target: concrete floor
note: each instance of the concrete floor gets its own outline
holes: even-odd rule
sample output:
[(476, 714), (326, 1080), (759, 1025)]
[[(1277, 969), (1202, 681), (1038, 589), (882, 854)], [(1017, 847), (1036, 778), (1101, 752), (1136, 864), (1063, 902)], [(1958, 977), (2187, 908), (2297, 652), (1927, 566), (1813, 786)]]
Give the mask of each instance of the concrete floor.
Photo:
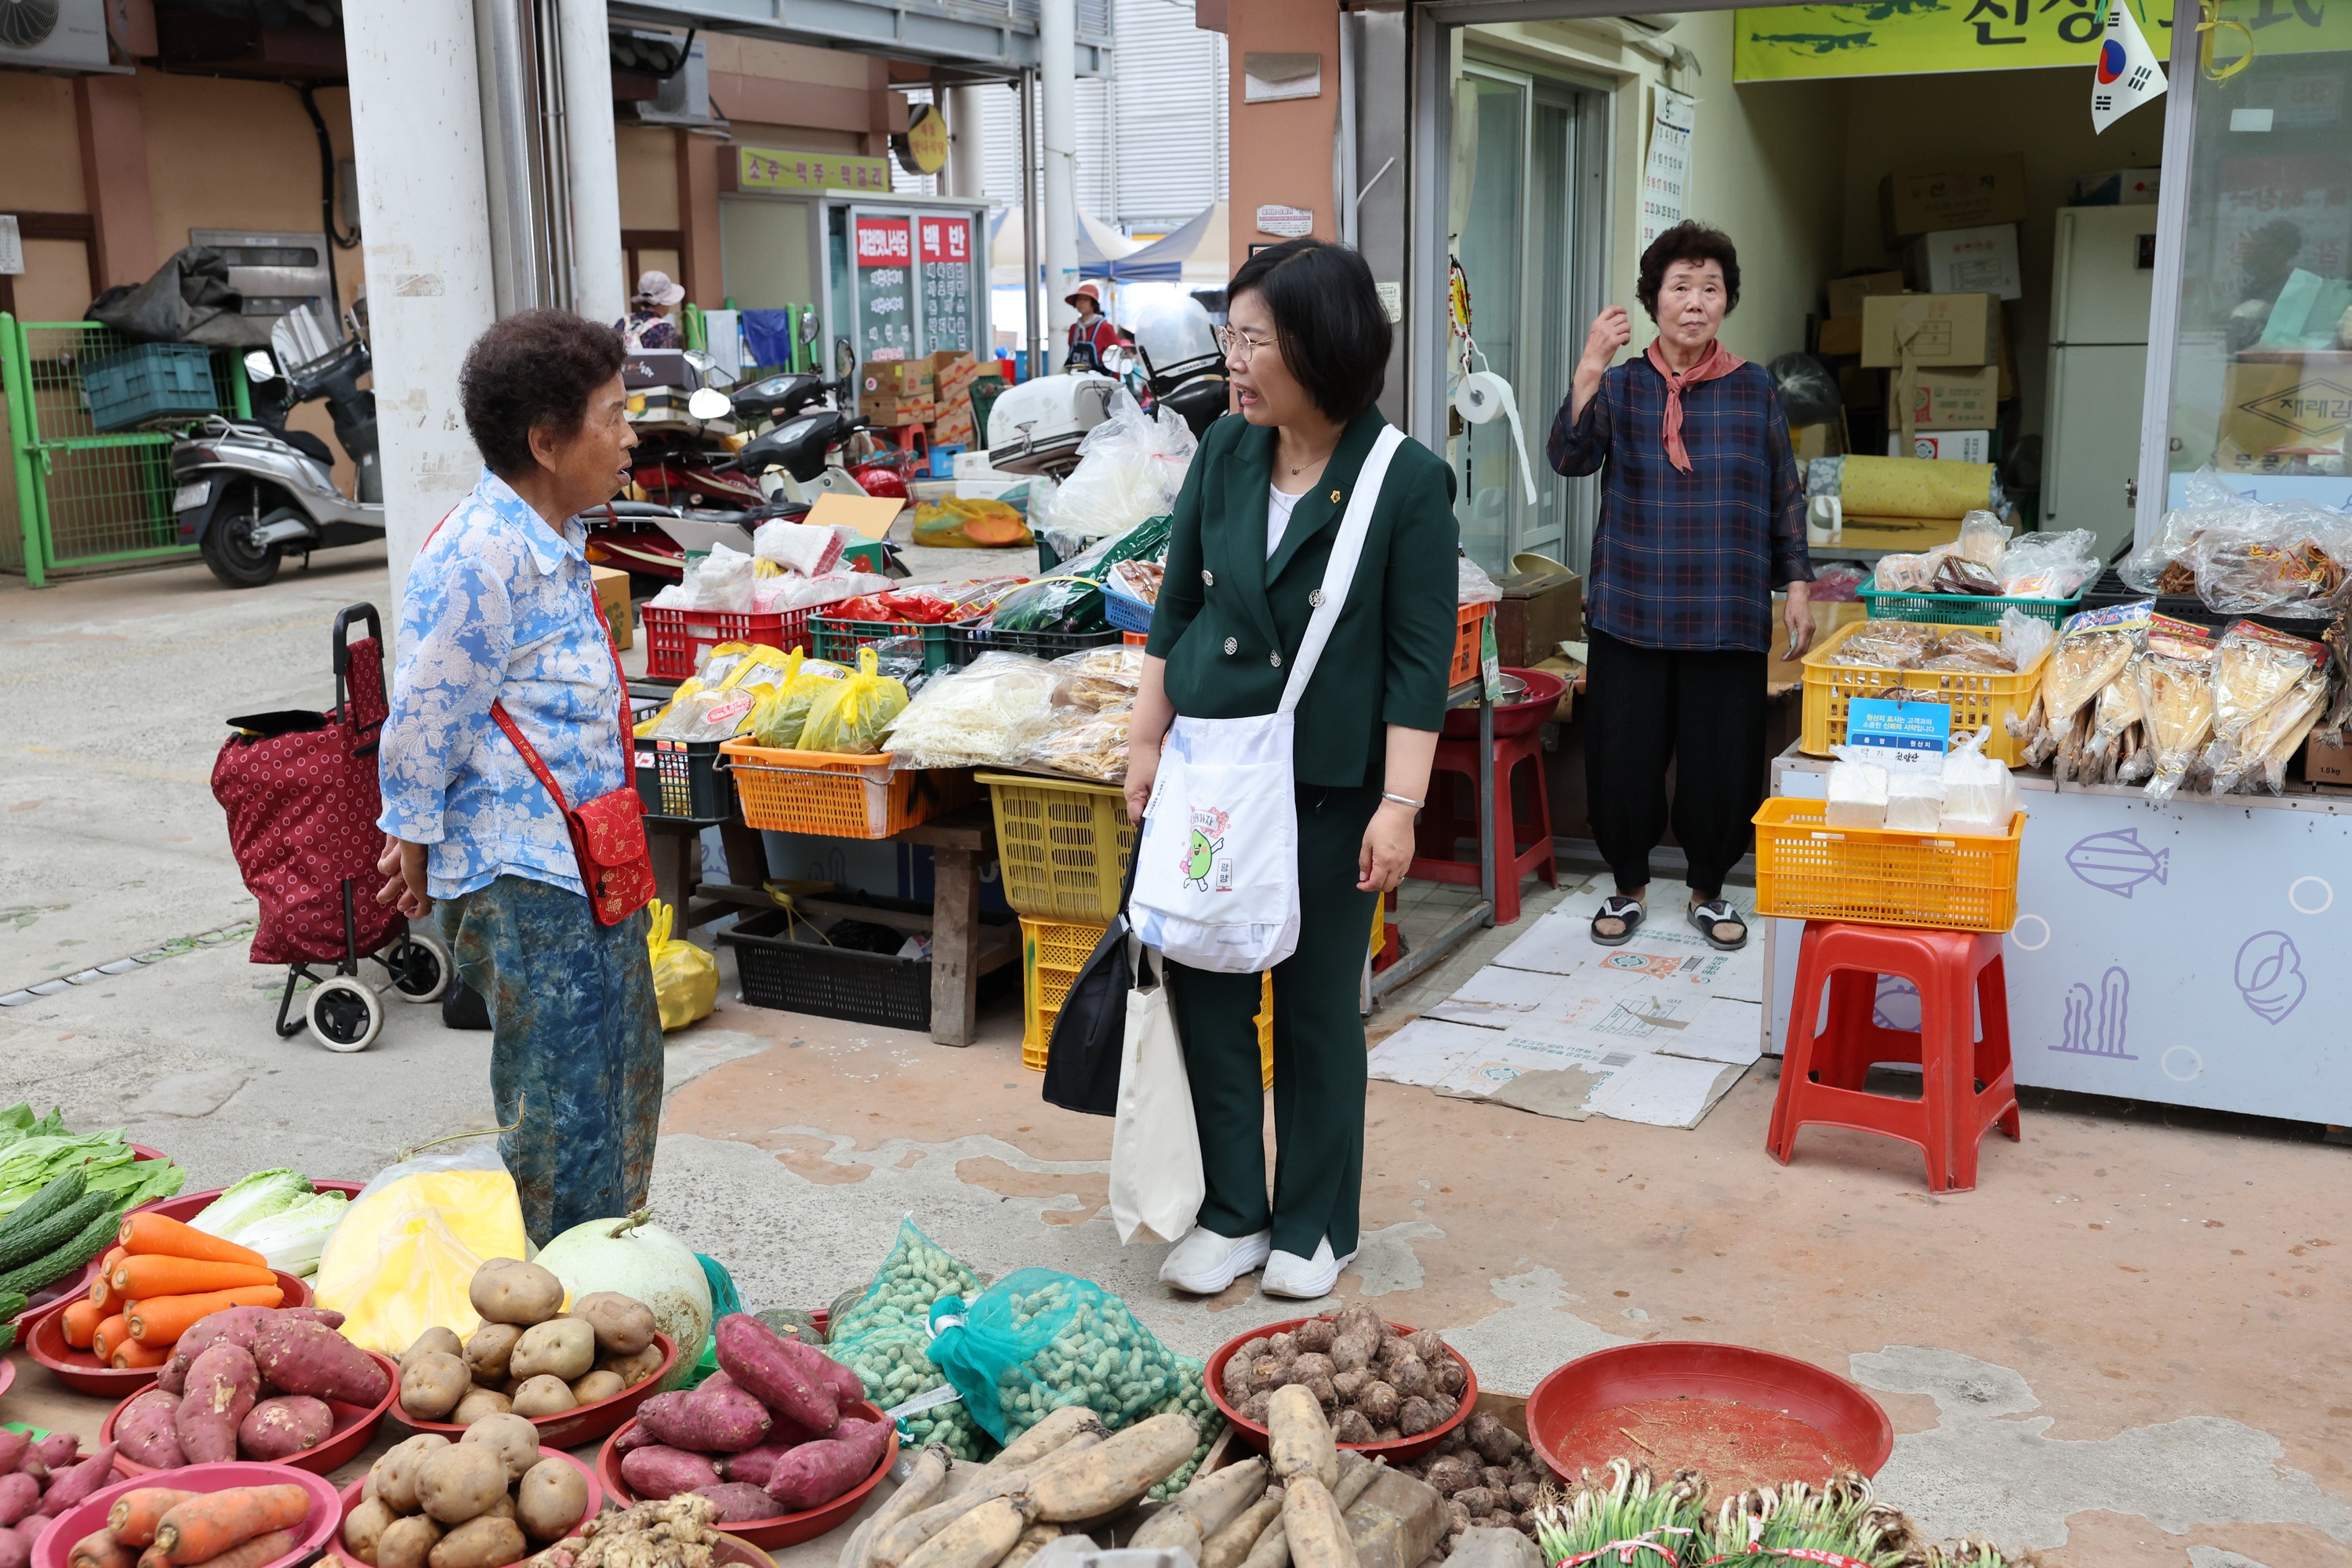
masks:
[[(1932, 1198), (1908, 1146), (1813, 1129), (1787, 1169), (1761, 1152), (1774, 1076), (1768, 1058), (1691, 1133), (1595, 1120), (1574, 1124), (1372, 1083), (1362, 1254), (1339, 1286), (1400, 1321), (1443, 1326), (1492, 1388), (1519, 1393), (1573, 1354), (1633, 1339), (1722, 1339), (1800, 1355), (1871, 1387), (1900, 1434), (1879, 1489), (1937, 1533), (1974, 1532), (2073, 1568), (2293, 1568), (2352, 1563), (2352, 1360), (2344, 1329), (2352, 1204), (2338, 1149), (2302, 1128), (2042, 1097), (2028, 1100), (2024, 1144), (1989, 1143), (1977, 1192)], [(0, 1010), (0, 1104), (26, 1096), (173, 1152), (200, 1188), (285, 1162), (320, 1176), (365, 1178), (408, 1142), (488, 1121), (484, 1037), (443, 1032), (432, 1009), (398, 1009), (373, 1050), (346, 1058), (268, 1033), (276, 982), (244, 961), (241, 941), (188, 941), (250, 916), (205, 782), (226, 713), (328, 701), (325, 626), (341, 604), (383, 595), (380, 555), (354, 550), (253, 594), (228, 594), (195, 566), (29, 592), (0, 585), (0, 689), (9, 691), (11, 760), (0, 807), (0, 995), (133, 953), (172, 953)], [(977, 1046), (959, 1052), (901, 1033), (742, 1007), (728, 973), (717, 1016), (669, 1038), (669, 1099), (652, 1199), (665, 1222), (730, 1266), (753, 1305), (820, 1305), (868, 1275), (906, 1214), (988, 1275), (1034, 1263), (1099, 1279), (1178, 1349), (1195, 1354), (1288, 1310), (1242, 1286), (1208, 1303), (1174, 1299), (1154, 1281), (1158, 1248), (1120, 1248), (1104, 1208), (1109, 1123), (1048, 1109), (1020, 1062), (1018, 1006), (998, 1003)], [(1, 1417), (57, 1420), (93, 1435), (102, 1409), (69, 1399), (23, 1358)], [(1443, 994), (1505, 938), (1491, 933), (1373, 1020), (1393, 1028), (1417, 998)]]

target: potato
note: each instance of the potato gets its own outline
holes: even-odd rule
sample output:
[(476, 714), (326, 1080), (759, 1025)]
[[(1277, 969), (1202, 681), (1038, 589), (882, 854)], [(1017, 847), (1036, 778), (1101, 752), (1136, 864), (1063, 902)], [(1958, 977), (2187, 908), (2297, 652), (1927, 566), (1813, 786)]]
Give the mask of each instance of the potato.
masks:
[(587, 1405), (615, 1396), (625, 1391), (626, 1385), (617, 1373), (596, 1369), (572, 1383), (570, 1389), (578, 1405)]
[(510, 1480), (501, 1454), (490, 1445), (459, 1443), (433, 1453), (418, 1469), (417, 1497), (425, 1512), (444, 1525), (460, 1525), (481, 1515), (506, 1491)]
[(377, 1562), (377, 1544), (383, 1534), (399, 1517), (380, 1500), (362, 1501), (345, 1521), (341, 1531), (344, 1547), (363, 1563), (373, 1565)]
[(512, 1324), (484, 1322), (463, 1346), (463, 1358), (477, 1384), (488, 1385), (500, 1382), (509, 1375), (509, 1362), (516, 1342), (521, 1336), (523, 1330)]
[(524, 1417), (557, 1415), (576, 1407), (577, 1402), (568, 1385), (560, 1378), (552, 1374), (541, 1374), (527, 1379), (517, 1387), (513, 1399), (512, 1413)]
[(377, 1540), (374, 1568), (427, 1568), (430, 1552), (443, 1537), (442, 1528), (431, 1519), (420, 1514), (396, 1520), (383, 1531)]
[(397, 1360), (399, 1364), (404, 1366), (413, 1360), (425, 1353), (436, 1352), (456, 1355), (462, 1354), (463, 1345), (453, 1330), (439, 1326), (425, 1329)]
[(511, 1492), (502, 1492), (478, 1518), (515, 1519), (516, 1511)]
[(664, 1358), (660, 1346), (656, 1342), (629, 1356), (601, 1356), (597, 1364), (599, 1369), (613, 1371), (622, 1377), (625, 1386), (632, 1387), (653, 1374), (659, 1367)]
[(429, 1553), (429, 1568), (505, 1568), (528, 1554), (529, 1545), (520, 1526), (509, 1519), (480, 1516), (450, 1531)]
[(460, 1440), (461, 1445), (486, 1446), (499, 1456), (510, 1480), (519, 1480), (541, 1459), (537, 1429), (525, 1418), (510, 1414), (487, 1415), (469, 1425)]
[(550, 1269), (509, 1258), (486, 1261), (469, 1283), (469, 1301), (485, 1321), (529, 1327), (553, 1318), (562, 1311), (565, 1290), (560, 1279)]
[(511, 1408), (511, 1397), (496, 1389), (477, 1386), (470, 1389), (449, 1417), (452, 1422), (467, 1426), (486, 1416), (509, 1413)]
[(439, 1351), (426, 1351), (415, 1354), (402, 1365), (400, 1376), (400, 1403), (404, 1414), (423, 1420), (444, 1420), (456, 1407), (470, 1388), (470, 1379), (465, 1363), (457, 1355)]
[(657, 1323), (647, 1305), (618, 1292), (599, 1290), (583, 1298), (573, 1304), (572, 1315), (585, 1320), (593, 1326), (597, 1350), (604, 1354), (633, 1355), (653, 1344)]
[(579, 1523), (588, 1506), (585, 1479), (575, 1467), (560, 1458), (542, 1458), (523, 1476), (516, 1489), (516, 1518), (525, 1531), (535, 1540), (549, 1541), (562, 1538)]
[[(395, 1514), (415, 1515), (421, 1507), (417, 1493), (418, 1471), (425, 1460), (434, 1453), (452, 1446), (449, 1439), (437, 1434), (418, 1434), (396, 1445), (378, 1458), (371, 1471), (376, 1481), (377, 1494)], [(429, 1546), (418, 1550), (419, 1558)]]
[(510, 1374), (525, 1381), (546, 1373), (567, 1383), (585, 1375), (593, 1368), (597, 1347), (593, 1328), (585, 1319), (561, 1316), (526, 1329), (513, 1349), (509, 1368)]

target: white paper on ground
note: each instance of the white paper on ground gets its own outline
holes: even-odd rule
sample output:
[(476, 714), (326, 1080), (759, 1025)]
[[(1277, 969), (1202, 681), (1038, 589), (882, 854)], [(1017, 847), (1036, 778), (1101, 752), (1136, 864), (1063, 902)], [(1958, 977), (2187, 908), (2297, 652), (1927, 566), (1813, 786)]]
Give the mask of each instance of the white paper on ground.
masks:
[(1757, 1056), (1760, 1009), (1756, 1003), (1719, 996), (1694, 984), (1596, 967), (1560, 976), (1491, 966), (1474, 974), (1455, 994), (1429, 1008), (1428, 1018), (1450, 1023), (1522, 1031), (1565, 1043), (1583, 1043), (1643, 1050), (1661, 1049), (1722, 1061), (1748, 1062)]
[(1454, 1070), (1460, 1059), (1490, 1047), (1495, 1040), (1494, 1030), (1423, 1017), (1410, 1021), (1370, 1048), (1368, 1058), (1369, 1075), (1374, 1079), (1435, 1089)]
[(1684, 1129), (1692, 1129), (1742, 1075), (1744, 1068), (1654, 1053), (1642, 1055), (1593, 1090), (1587, 1102), (1589, 1111), (1622, 1121)]
[(1653, 912), (1626, 944), (1614, 948), (1601, 948), (1591, 941), (1590, 923), (1602, 895), (1594, 891), (1572, 895), (1542, 917), (1495, 958), (1494, 963), (1506, 968), (1564, 975), (1594, 969), (1639, 973), (1696, 986), (1712, 994), (1761, 1003), (1765, 971), (1759, 942), (1734, 952), (1719, 952), (1675, 912)]
[(1449, 1097), (1484, 1100), (1559, 1118), (1580, 1121), (1590, 1115), (1591, 1098), (1601, 1087), (1635, 1060), (1639, 1052), (1549, 1040), (1509, 1030), (1480, 1031), (1494, 1044), (1459, 1058), (1454, 1070), (1436, 1087), (1436, 1092)]
[[(1451, 1098), (1479, 1099), (1571, 1121), (1604, 1109), (1598, 1096), (1604, 1086), (1650, 1056), (1675, 1053), (1688, 1070), (1666, 1073), (1659, 1081), (1674, 1087), (1729, 1075), (1709, 1096), (1628, 1102), (1649, 1113), (1630, 1119), (1692, 1126), (1759, 1051), (1759, 1008), (1752, 1005), (1706, 997), (1691, 1008), (1682, 1028), (1672, 1019), (1615, 1005), (1601, 1019), (1605, 1027), (1572, 1029), (1542, 1020), (1519, 1020), (1492, 1028), (1426, 1017), (1411, 1021), (1372, 1049), (1369, 1060), (1371, 1078), (1427, 1088)], [(1688, 1114), (1688, 1121), (1658, 1121), (1667, 1111)]]

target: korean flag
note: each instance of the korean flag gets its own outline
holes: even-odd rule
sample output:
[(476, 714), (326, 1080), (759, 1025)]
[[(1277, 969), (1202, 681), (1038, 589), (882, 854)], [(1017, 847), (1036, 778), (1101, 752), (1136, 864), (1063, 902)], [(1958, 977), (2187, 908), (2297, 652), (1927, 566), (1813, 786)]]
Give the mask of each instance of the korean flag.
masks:
[(2092, 102), (2095, 133), (2102, 133), (2120, 117), (2165, 92), (2168, 82), (2145, 38), (2126, 0), (2109, 0), (2095, 71)]

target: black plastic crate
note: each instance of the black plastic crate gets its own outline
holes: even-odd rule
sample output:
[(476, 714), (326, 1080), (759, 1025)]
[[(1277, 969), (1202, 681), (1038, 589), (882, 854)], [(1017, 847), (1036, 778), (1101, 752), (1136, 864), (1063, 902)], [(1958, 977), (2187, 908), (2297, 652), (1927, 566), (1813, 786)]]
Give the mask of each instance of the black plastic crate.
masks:
[(2219, 632), (2238, 620), (2246, 620), (2283, 634), (2316, 641), (2329, 624), (2328, 618), (2301, 618), (2272, 614), (2237, 615), (2210, 610), (2197, 595), (2150, 595), (2129, 589), (2112, 567), (2082, 594), (2080, 608), (2088, 610), (2154, 599), (2156, 614)]
[[(915, 1030), (928, 1030), (931, 1021), (931, 961), (828, 945), (806, 916), (778, 910), (748, 916), (713, 940), (736, 948), (741, 1000), (752, 1005)], [(908, 913), (929, 913), (925, 903), (846, 893), (827, 901)], [(979, 990), (984, 999), (1004, 992), (1019, 972), (1019, 964), (1005, 964), (982, 977)], [(1009, 924), (1011, 916), (982, 914), (983, 924)]]
[(735, 786), (731, 773), (717, 766), (722, 742), (639, 739), (635, 742), (635, 784), (646, 815), (697, 820), (725, 820), (735, 816)]
[(1121, 642), (1122, 634), (1116, 626), (1090, 632), (1014, 631), (950, 624), (947, 628), (950, 660), (958, 667), (969, 665), (984, 653), (998, 651), (1025, 654), (1049, 660), (1069, 654)]

